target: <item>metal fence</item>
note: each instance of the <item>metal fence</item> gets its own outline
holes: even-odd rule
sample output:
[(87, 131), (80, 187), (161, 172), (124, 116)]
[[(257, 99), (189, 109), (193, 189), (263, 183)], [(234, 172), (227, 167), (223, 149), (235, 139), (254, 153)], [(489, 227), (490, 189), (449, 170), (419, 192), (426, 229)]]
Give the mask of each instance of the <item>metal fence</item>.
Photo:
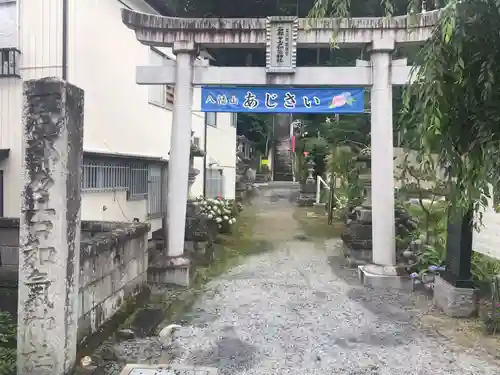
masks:
[(148, 216), (150, 219), (159, 218), (162, 216), (162, 204), (161, 200), (162, 178), (162, 166), (152, 165), (149, 168), (149, 178), (148, 201)]
[(224, 182), (223, 169), (218, 169), (210, 168), (206, 170), (207, 175), (206, 178), (205, 194), (205, 198), (211, 199), (220, 196), (224, 196)]
[(148, 195), (148, 189), (149, 169), (147, 164), (130, 163), (122, 162), (115, 162), (88, 160), (84, 160), (82, 171), (81, 188), (83, 192), (98, 192), (113, 191), (119, 189), (124, 189), (128, 191), (128, 200), (135, 200), (146, 199)]

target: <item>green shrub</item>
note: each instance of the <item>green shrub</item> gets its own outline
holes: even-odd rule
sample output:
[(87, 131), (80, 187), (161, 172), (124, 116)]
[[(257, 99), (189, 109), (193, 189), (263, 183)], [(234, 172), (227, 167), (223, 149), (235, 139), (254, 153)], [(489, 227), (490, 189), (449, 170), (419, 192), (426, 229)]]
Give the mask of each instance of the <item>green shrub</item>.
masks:
[[(418, 273), (422, 273), (427, 272), (429, 266), (440, 266), (444, 264), (446, 257), (446, 237), (447, 233), (446, 222), (446, 212), (445, 205), (440, 203), (435, 203), (426, 213), (419, 205), (413, 205), (407, 206), (409, 213), (414, 217), (419, 218), (419, 230), (425, 239), (426, 244), (424, 245), (418, 262), (415, 268)], [(491, 281), (496, 275), (500, 274), (500, 261), (474, 251), (472, 255), (471, 270), (474, 281)]]
[(0, 311), (0, 375), (14, 375), (16, 371), (16, 333), (17, 335), (16, 327), (13, 323), (10, 313)]

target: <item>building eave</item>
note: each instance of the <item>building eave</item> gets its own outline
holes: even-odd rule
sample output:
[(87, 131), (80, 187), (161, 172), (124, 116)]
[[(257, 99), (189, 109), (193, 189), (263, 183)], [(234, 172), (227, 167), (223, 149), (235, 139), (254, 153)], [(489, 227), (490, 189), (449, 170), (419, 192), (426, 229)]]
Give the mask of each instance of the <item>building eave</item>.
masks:
[(163, 164), (168, 163), (168, 160), (161, 157), (146, 156), (133, 154), (119, 153), (104, 152), (94, 151), (84, 151), (83, 154), (84, 157), (95, 159), (116, 159), (125, 160), (123, 159), (131, 160), (139, 162), (145, 162), (153, 164)]
[(8, 158), (10, 153), (10, 149), (0, 149), (0, 162)]
[(176, 12), (173, 6), (169, 4), (170, 3), (166, 0), (146, 0), (144, 1), (156, 10), (162, 15), (167, 16), (176, 16)]

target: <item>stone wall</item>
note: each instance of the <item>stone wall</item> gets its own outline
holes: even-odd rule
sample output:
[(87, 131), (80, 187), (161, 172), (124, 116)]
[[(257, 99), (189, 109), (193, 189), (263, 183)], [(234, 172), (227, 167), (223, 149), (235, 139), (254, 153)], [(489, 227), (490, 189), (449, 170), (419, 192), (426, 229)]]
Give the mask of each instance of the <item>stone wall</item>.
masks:
[(125, 302), (135, 296), (146, 286), (148, 262), (148, 240), (149, 224), (137, 223), (130, 224), (95, 222), (84, 222), (82, 226), (83, 232), (94, 233), (92, 237), (81, 241), (79, 289), (78, 332), (78, 343), (82, 342), (85, 338), (95, 332), (118, 311)]
[[(100, 327), (111, 318), (124, 303), (133, 298), (145, 287), (147, 280), (148, 256), (148, 240), (149, 224), (136, 223), (91, 222), (83, 221), (81, 226), (82, 232), (80, 246), (80, 265), (78, 303), (78, 343), (82, 343), (89, 335), (97, 332)], [(17, 283), (19, 256), (19, 219), (0, 218), (0, 284), (7, 284), (12, 285)], [(16, 306), (18, 302), (12, 301)]]

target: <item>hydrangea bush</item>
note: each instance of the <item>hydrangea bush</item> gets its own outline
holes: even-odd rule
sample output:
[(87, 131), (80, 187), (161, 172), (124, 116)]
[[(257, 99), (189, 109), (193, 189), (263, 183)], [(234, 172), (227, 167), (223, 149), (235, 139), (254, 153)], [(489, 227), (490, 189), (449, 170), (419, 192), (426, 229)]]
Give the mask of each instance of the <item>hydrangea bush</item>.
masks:
[(196, 202), (196, 203), (200, 208), (201, 213), (217, 223), (219, 229), (225, 226), (229, 226), (233, 225), (236, 221), (236, 216), (241, 210), (243, 208), (238, 205), (240, 204), (235, 204), (234, 201), (219, 197), (215, 199), (204, 199), (203, 197), (199, 197)]

